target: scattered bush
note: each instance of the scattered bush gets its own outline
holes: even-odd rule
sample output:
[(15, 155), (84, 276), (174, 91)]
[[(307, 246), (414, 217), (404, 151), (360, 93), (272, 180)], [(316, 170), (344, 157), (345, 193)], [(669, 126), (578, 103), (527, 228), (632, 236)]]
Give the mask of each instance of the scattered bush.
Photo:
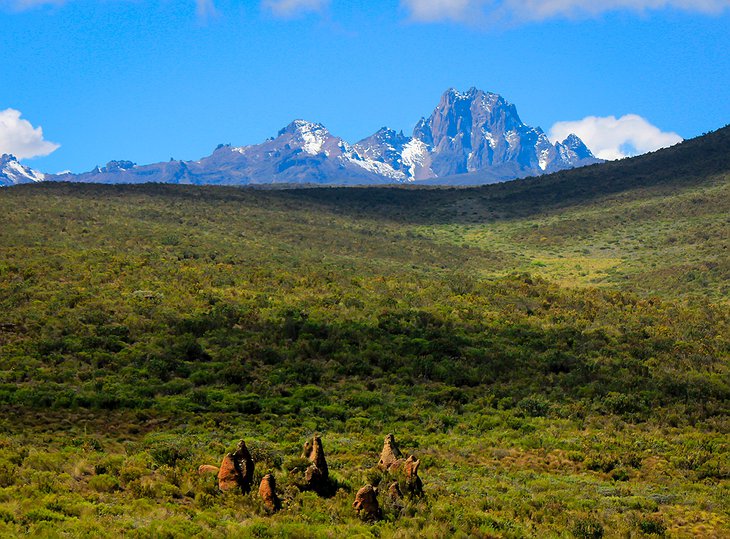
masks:
[(666, 534), (667, 528), (663, 520), (657, 516), (651, 516), (649, 517), (645, 517), (639, 520), (638, 527), (641, 532), (648, 535), (653, 535), (662, 537)]
[(110, 493), (120, 489), (120, 484), (118, 478), (105, 474), (104, 474), (94, 476), (89, 479), (89, 486), (98, 492)]
[(604, 535), (604, 528), (600, 521), (593, 517), (587, 516), (576, 519), (574, 522), (571, 530), (574, 536), (579, 539), (601, 539)]

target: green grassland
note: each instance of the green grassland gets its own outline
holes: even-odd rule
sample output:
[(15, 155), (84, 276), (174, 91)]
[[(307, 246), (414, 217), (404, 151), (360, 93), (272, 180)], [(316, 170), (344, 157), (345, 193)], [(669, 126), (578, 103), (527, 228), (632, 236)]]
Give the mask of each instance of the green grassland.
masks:
[[(730, 130), (726, 129), (640, 158), (499, 185), (467, 189), (343, 188), (276, 191), (167, 185), (115, 186), (44, 184), (0, 190), (0, 536), (251, 537), (727, 537), (730, 533), (729, 359), (730, 355)], [(351, 506), (355, 491), (367, 482), (386, 486), (389, 479), (375, 469), (384, 434), (393, 432), (404, 450), (420, 457), (425, 496), (395, 506), (381, 493), (385, 519), (375, 524), (360, 523)], [(244, 437), (257, 461), (256, 478), (274, 472), (285, 504), (281, 513), (268, 516), (257, 496), (219, 493), (212, 477), (197, 476), (198, 465), (216, 463)], [(339, 489), (330, 499), (299, 491), (294, 473), (303, 441), (318, 431)]]

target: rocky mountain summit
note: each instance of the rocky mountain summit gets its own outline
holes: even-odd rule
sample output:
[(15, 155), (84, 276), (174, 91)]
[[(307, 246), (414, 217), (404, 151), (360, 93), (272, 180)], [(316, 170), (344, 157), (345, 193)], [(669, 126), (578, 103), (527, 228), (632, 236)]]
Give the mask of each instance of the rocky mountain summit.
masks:
[(19, 163), (19, 162), (13, 155), (7, 154), (0, 155), (0, 187), (28, 183), (39, 182), (44, 180), (46, 176), (43, 174)]
[(331, 133), (322, 124), (296, 120), (262, 143), (246, 146), (219, 145), (212, 154), (197, 161), (175, 161), (139, 166), (129, 161), (113, 161), (84, 174), (47, 176), (47, 180), (104, 183), (140, 183), (147, 182), (234, 185), (270, 184), (312, 184), (353, 185), (420, 182), (453, 184), (488, 183), (541, 174), (600, 162), (575, 134), (553, 145), (541, 129), (524, 124), (517, 113), (516, 107), (497, 94), (473, 88), (464, 93), (451, 89), (447, 90), (430, 116), (419, 120), (411, 136), (385, 127), (368, 137), (352, 145)]

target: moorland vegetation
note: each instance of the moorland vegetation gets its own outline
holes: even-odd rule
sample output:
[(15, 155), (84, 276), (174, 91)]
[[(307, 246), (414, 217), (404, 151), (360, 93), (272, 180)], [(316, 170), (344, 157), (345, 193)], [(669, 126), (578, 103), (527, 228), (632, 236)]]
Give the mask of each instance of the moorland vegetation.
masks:
[[(730, 128), (639, 158), (480, 188), (349, 188), (269, 190), (163, 185), (116, 186), (44, 184), (0, 190), (0, 536), (251, 537), (645, 537), (725, 537), (730, 533), (728, 420), (730, 336)], [(352, 508), (355, 493), (365, 484), (386, 485), (392, 478), (376, 466), (384, 435), (391, 432), (419, 458), (424, 495), (385, 508), (379, 522), (362, 522)], [(220, 492), (214, 477), (197, 474), (200, 464), (215, 463), (243, 437), (256, 463), (255, 486), (270, 472), (275, 477), (282, 510), (270, 515), (257, 493)], [(316, 432), (322, 437), (335, 490), (327, 496), (295, 488), (302, 443)]]

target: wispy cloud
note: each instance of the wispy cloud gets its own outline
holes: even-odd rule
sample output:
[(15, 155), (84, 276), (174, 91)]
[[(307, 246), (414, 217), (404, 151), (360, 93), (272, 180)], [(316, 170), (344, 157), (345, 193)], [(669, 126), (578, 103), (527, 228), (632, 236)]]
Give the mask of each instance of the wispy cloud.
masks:
[(44, 140), (42, 127), (33, 127), (31, 123), (21, 117), (21, 112), (14, 109), (0, 110), (0, 154), (10, 153), (20, 159), (49, 155), (61, 146), (55, 143)]
[[(268, 11), (278, 17), (287, 18), (293, 18), (308, 13), (323, 11), (329, 4), (331, 0), (261, 0), (261, 6)], [(46, 6), (60, 6), (71, 2), (75, 0), (0, 0), (0, 7), (4, 6), (16, 10), (21, 11)], [(218, 14), (215, 0), (195, 0), (195, 5), (196, 13), (200, 18), (205, 19)]]
[(196, 0), (196, 11), (198, 16), (202, 18), (207, 18), (216, 15), (217, 11), (213, 0)]
[(30, 9), (36, 7), (58, 5), (64, 5), (68, 0), (0, 0), (0, 6), (5, 6), (11, 8), (11, 9), (22, 10)]
[(623, 11), (644, 12), (671, 8), (708, 14), (718, 14), (730, 7), (730, 0), (401, 0), (401, 4), (415, 21), (424, 22), (454, 21), (461, 22), (472, 22), (486, 19), (517, 22), (540, 21), (555, 18), (589, 18), (613, 11)]
[(263, 0), (261, 5), (275, 15), (279, 17), (289, 18), (312, 12), (320, 12), (329, 5), (329, 0)]
[(578, 121), (566, 121), (558, 122), (552, 126), (549, 136), (552, 141), (563, 141), (569, 134), (573, 133), (580, 137), (596, 156), (602, 159), (612, 160), (630, 156), (637, 155), (673, 145), (684, 140), (676, 133), (663, 131), (649, 122), (644, 118), (635, 114), (628, 114), (618, 118), (612, 116), (602, 117), (590, 116)]
[[(69, 3), (74, 0), (0, 0), (0, 7), (5, 6), (19, 11), (46, 6), (60, 6)], [(217, 12), (214, 0), (194, 0), (196, 11), (199, 17), (206, 18), (216, 15)]]

